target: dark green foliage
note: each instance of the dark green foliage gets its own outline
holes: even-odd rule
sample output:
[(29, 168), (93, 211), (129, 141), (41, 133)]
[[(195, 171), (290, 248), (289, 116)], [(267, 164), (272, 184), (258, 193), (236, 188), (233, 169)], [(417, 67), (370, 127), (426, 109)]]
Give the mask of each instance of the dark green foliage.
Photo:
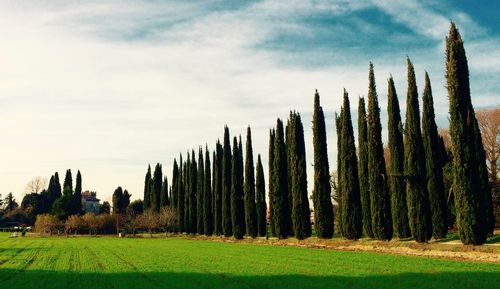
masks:
[(123, 190), (122, 187), (119, 186), (114, 192), (112, 196), (112, 198), (113, 212), (116, 214), (120, 214), (125, 213), (126, 207), (127, 206), (124, 206)]
[(481, 135), (471, 101), (468, 64), (462, 38), (453, 21), (446, 42), (446, 74), (448, 94), (450, 102), (450, 134), (452, 141), (453, 167), (453, 189), (457, 218), (457, 224), (461, 241), (465, 244), (479, 245), (484, 243), (488, 235), (492, 232), (493, 222), (492, 213), (491, 190), (488, 184), (484, 148), (481, 141)]
[(223, 154), (222, 159), (222, 219), (221, 217), (222, 225), (222, 233), (227, 237), (232, 236), (231, 209), (231, 150), (229, 132), (229, 128), (225, 125), (224, 132)]
[(72, 176), (71, 169), (68, 169), (66, 172), (66, 173), (63, 186), (63, 192), (64, 190), (64, 189), (69, 188), (69, 190), (73, 191), (73, 187)]
[(291, 183), (292, 204), (292, 216), (293, 234), (298, 239), (304, 239), (311, 236), (311, 227), (310, 212), (307, 187), (306, 156), (303, 125), (301, 119), (300, 114), (296, 112), (291, 112), (289, 121), (290, 125), (289, 130), (289, 141), (288, 145), (289, 155), (289, 172)]
[(53, 205), (51, 213), (59, 219), (64, 220), (69, 216), (75, 213), (73, 212), (74, 208), (74, 200), (72, 192), (70, 187), (68, 185), (63, 191), (63, 195), (56, 200)]
[(370, 238), (374, 238), (372, 227), (371, 209), (369, 185), (368, 180), (368, 154), (367, 125), (367, 119), (365, 107), (365, 102), (364, 98), (359, 98), (358, 113), (358, 156), (359, 160), (358, 165), (359, 182), (361, 203), (362, 207), (362, 214), (363, 230), (366, 236)]
[(214, 152), (213, 173), (213, 183), (214, 183), (213, 187), (214, 209), (214, 235), (220, 235), (223, 233), (222, 224), (223, 224), (222, 219), (222, 201), (223, 197), (222, 190), (222, 176), (223, 148), (221, 144), (218, 139), (216, 146), (216, 151)]
[(274, 171), (274, 153), (275, 133), (275, 129), (270, 129), (269, 146), (268, 164), (269, 176), (269, 224), (272, 236), (276, 236), (274, 217), (274, 198), (276, 192), (274, 186), (274, 182), (273, 180), (275, 172)]
[(47, 212), (51, 210), (54, 203), (56, 199), (60, 198), (62, 195), (61, 186), (59, 180), (58, 173), (56, 172), (50, 179), (47, 191)]
[(389, 177), (389, 185), (391, 200), (391, 208), (393, 225), (395, 233), (399, 239), (407, 238), (411, 236), (411, 232), (409, 227), (406, 194), (406, 187), (404, 173), (404, 154), (403, 131), (398, 98), (392, 76), (388, 79), (388, 124), (390, 160)]
[(380, 109), (379, 107), (374, 74), (372, 62), (370, 63), (369, 70), (368, 110), (367, 126), (368, 148), (368, 179), (370, 195), (372, 224), (372, 230), (376, 239), (383, 240), (391, 240), (393, 232), (390, 202), (390, 197), (387, 184), (386, 170), (383, 152), (383, 145), (381, 136)]
[(203, 216), (204, 234), (208, 236), (212, 235), (214, 227), (213, 220), (213, 201), (211, 184), (211, 173), (210, 154), (207, 146), (205, 150), (204, 182), (203, 191)]
[(344, 89), (344, 94), (341, 120), (341, 133), (340, 137), (341, 141), (340, 152), (340, 183), (339, 183), (341, 194), (342, 210), (340, 215), (342, 226), (342, 233), (345, 238), (350, 239), (359, 239), (362, 234), (362, 213), (360, 197), (358, 173), (358, 167), (352, 123), (351, 119), (350, 106), (347, 92)]
[[(104, 201), (103, 203), (99, 205), (99, 214), (104, 215), (104, 214), (108, 214), (108, 216), (111, 212), (111, 206), (108, 201)], [(141, 202), (141, 209), (142, 207), (142, 200), (139, 200), (137, 201)]]
[(232, 228), (233, 236), (237, 239), (242, 239), (245, 233), (245, 217), (244, 208), (243, 175), (243, 161), (242, 152), (241, 137), (238, 145), (238, 139), (234, 136), (233, 142), (233, 146), (231, 174), (231, 216)]
[(404, 152), (405, 156), (404, 169), (406, 180), (406, 191), (408, 208), (409, 224), (413, 238), (418, 242), (423, 242), (427, 241), (431, 238), (432, 234), (431, 220), (428, 193), (426, 183), (425, 155), (421, 133), (420, 126), (418, 95), (415, 77), (414, 69), (410, 59), (407, 59), (408, 67), (408, 86), (406, 119), (406, 123), (404, 143)]
[(179, 168), (176, 159), (174, 159), (173, 169), (172, 176), (172, 182), (171, 189), (172, 193), (171, 194), (171, 198), (170, 202), (171, 204), (174, 208), (178, 208), (178, 202), (179, 188), (178, 184), (179, 172)]
[(78, 213), (82, 212), (82, 177), (80, 171), (78, 170), (76, 178), (76, 182), (74, 194), (74, 211)]
[(143, 201), (141, 200), (135, 200), (128, 205), (126, 210), (127, 214), (131, 215), (132, 216), (136, 216), (143, 213)]
[(246, 234), (254, 239), (257, 235), (257, 217), (256, 206), (255, 183), (255, 175), (254, 171), (253, 150), (252, 145), (251, 130), (248, 126), (247, 131), (245, 161), (244, 189), (245, 216), (245, 220)]
[(191, 231), (190, 223), (189, 219), (190, 205), (190, 193), (191, 181), (190, 177), (191, 173), (191, 155), (189, 151), (187, 153), (187, 158), (186, 162), (184, 166), (184, 180), (183, 180), (185, 188), (184, 199), (184, 228), (186, 233), (190, 233)]
[(342, 209), (343, 203), (341, 199), (342, 195), (340, 183), (341, 181), (341, 153), (340, 155), (341, 147), (341, 131), (342, 131), (341, 127), (342, 107), (340, 114), (335, 113), (335, 122), (337, 138), (337, 172), (336, 179), (334, 179), (335, 184), (334, 185), (334, 198), (337, 202), (337, 216), (339, 216), (337, 223), (337, 228), (340, 233), (343, 234), (343, 223), (341, 218), (342, 214)]
[(289, 205), (287, 159), (286, 146), (285, 148), (283, 125), (282, 121), (278, 118), (277, 122), (274, 146), (274, 160), (273, 177), (271, 181), (275, 183), (273, 186), (275, 191), (273, 199), (274, 205), (272, 205), (275, 230), (275, 233), (278, 238), (283, 239), (290, 236), (292, 227), (291, 220), (291, 215)]
[(191, 156), (191, 160), (189, 176), (189, 182), (188, 215), (189, 233), (196, 233), (197, 231), (197, 196), (196, 198), (197, 192), (197, 183), (198, 177), (197, 164), (194, 150), (192, 150)]
[(257, 227), (257, 232), (258, 236), (266, 236), (267, 232), (267, 208), (265, 194), (265, 179), (264, 175), (263, 166), (261, 160), (260, 153), (258, 156), (256, 170), (256, 205)]
[(160, 208), (161, 195), (162, 187), (163, 176), (162, 172), (162, 168), (161, 164), (157, 163), (155, 167), (154, 173), (153, 176), (153, 182), (154, 184), (151, 191), (150, 192), (150, 206), (154, 211), (159, 212)]
[(179, 229), (180, 233), (185, 231), (185, 224), (184, 220), (185, 210), (185, 170), (186, 165), (184, 164), (183, 163), (182, 159), (182, 155), (180, 155), (179, 162), (179, 174), (177, 178), (177, 209), (178, 215)]
[(430, 80), (427, 71), (425, 74), (425, 86), (423, 96), (422, 130), (422, 134), (426, 161), (426, 167), (427, 187), (429, 198), (432, 221), (432, 236), (436, 239), (445, 238), (447, 233), (447, 211), (446, 196), (444, 191), (443, 172), (443, 165), (440, 139), (435, 121), (432, 92)]
[(144, 208), (145, 210), (149, 209), (151, 205), (150, 190), (150, 181), (152, 177), (151, 171), (151, 167), (148, 163), (148, 168), (147, 172), (145, 176), (144, 191), (143, 199), (144, 203)]
[(203, 150), (200, 146), (199, 151), (198, 159), (197, 180), (196, 201), (197, 211), (196, 209), (197, 215), (197, 234), (204, 234), (204, 222), (203, 218), (204, 210), (204, 188), (205, 184), (204, 179), (204, 165), (205, 165), (203, 157)]
[(314, 157), (314, 182), (313, 199), (314, 211), (315, 229), (316, 233), (319, 238), (332, 238), (334, 229), (333, 210), (331, 198), (331, 193), (330, 176), (327, 149), (327, 140), (324, 114), (321, 106), (320, 105), (320, 97), (317, 89), (314, 98), (313, 123), (313, 135)]
[(169, 188), (167, 176), (165, 176), (163, 181), (162, 186), (160, 197), (160, 208), (163, 208), (169, 206), (169, 201), (170, 203), (169, 196)]
[(19, 206), (14, 197), (12, 193), (10, 192), (3, 201), (4, 205), (4, 206), (5, 211), (12, 211), (18, 208)]

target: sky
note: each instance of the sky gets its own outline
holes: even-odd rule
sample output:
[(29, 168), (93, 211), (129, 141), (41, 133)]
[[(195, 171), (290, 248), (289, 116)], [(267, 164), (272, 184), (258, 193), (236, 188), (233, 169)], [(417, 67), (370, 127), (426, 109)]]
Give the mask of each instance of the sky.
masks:
[(456, 23), (464, 39), (470, 70), (472, 101), (476, 109), (500, 105), (500, 22), (497, 15), (500, 3), (492, 0), (396, 1), (381, 0), (283, 1), (155, 1), (151, 0), (99, 1), (15, 1), (0, 1), (0, 190), (3, 197), (12, 191), (20, 203), (27, 181), (37, 176), (48, 178), (57, 170), (61, 176), (69, 168), (82, 173), (83, 189), (95, 191), (102, 200), (109, 201), (116, 186), (128, 189), (133, 199), (142, 198), (144, 177), (148, 164), (162, 163), (164, 172), (170, 181), (173, 161), (181, 153), (207, 145), (212, 151), (218, 138), (222, 138), (224, 125), (229, 125), (231, 136), (245, 136), (246, 126), (251, 125), (255, 159), (261, 153), (267, 179), (267, 153), (269, 129), (276, 125), (277, 116), (285, 120), (291, 109), (300, 112), (304, 124), (308, 165), (308, 190), (312, 191), (312, 111), (314, 90), (318, 89), (326, 116), (330, 169), (335, 169), (336, 149), (334, 114), (340, 110), (343, 88), (347, 90), (351, 99), (352, 118), (357, 119), (357, 97), (367, 95), (369, 61), (374, 63), (382, 120), (384, 143), (386, 139), (387, 79), (393, 74), (403, 114), (406, 108), (406, 56), (413, 60), (421, 95), (425, 70), (430, 74), (438, 127), (448, 127), (448, 106), (444, 67), (444, 41), (451, 19)]

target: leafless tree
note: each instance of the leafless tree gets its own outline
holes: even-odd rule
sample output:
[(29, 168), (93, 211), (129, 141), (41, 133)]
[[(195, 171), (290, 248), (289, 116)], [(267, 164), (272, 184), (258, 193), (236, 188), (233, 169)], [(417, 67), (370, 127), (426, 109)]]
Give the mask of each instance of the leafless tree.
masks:
[(152, 210), (147, 210), (147, 211), (137, 217), (140, 224), (143, 228), (147, 229), (150, 234), (151, 238), (152, 237), (153, 231), (159, 228), (159, 221), (158, 214), (156, 213)]
[(489, 177), (491, 182), (495, 184), (498, 182), (498, 176), (500, 172), (500, 108), (493, 108), (495, 109), (480, 110), (476, 112), (476, 115), (481, 132), (483, 145), (485, 150), (488, 166)]
[(35, 193), (39, 193), (47, 187), (47, 179), (40, 176), (36, 176), (27, 183), (25, 188), (25, 192), (26, 194)]
[(165, 233), (167, 235), (168, 232), (170, 232), (174, 231), (177, 227), (177, 211), (174, 207), (170, 206), (168, 206), (161, 209), (159, 215), (159, 222)]

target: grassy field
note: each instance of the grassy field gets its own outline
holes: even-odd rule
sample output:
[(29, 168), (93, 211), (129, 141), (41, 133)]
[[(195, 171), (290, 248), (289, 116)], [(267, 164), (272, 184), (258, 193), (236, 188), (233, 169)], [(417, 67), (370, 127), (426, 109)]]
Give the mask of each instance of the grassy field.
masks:
[(1, 288), (143, 288), (498, 288), (500, 281), (500, 264), (474, 263), (362, 252), (348, 252), (306, 248), (191, 240), (178, 238), (164, 239), (120, 239), (112, 237), (85, 237), (67, 238), (63, 237), (43, 238), (35, 237), (11, 239), (6, 233), (0, 233), (0, 282)]

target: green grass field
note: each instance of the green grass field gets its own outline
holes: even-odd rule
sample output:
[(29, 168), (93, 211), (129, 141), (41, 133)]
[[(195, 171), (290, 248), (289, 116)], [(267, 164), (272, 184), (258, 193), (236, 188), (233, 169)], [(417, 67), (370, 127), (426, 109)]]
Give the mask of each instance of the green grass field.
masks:
[(47, 238), (33, 237), (12, 239), (5, 233), (0, 233), (0, 284), (2, 289), (17, 288), (165, 288), (441, 288), (500, 288), (500, 264), (472, 263), (416, 257), (359, 252), (348, 252), (306, 248), (191, 240), (176, 238), (140, 239), (105, 237)]

